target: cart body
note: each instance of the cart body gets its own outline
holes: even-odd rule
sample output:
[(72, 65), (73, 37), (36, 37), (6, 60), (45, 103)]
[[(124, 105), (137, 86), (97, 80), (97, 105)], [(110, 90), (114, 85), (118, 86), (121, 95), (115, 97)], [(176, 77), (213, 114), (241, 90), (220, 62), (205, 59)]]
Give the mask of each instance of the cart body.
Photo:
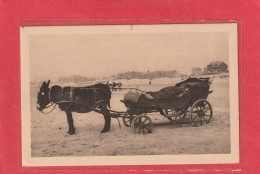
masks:
[(213, 112), (210, 103), (206, 100), (208, 96), (212, 91), (209, 90), (211, 82), (209, 78), (190, 78), (188, 79), (176, 84), (175, 86), (171, 86), (164, 88), (159, 91), (153, 92), (147, 92), (139, 90), (131, 90), (125, 94), (123, 102), (128, 109), (124, 115), (123, 120), (124, 125), (128, 127), (131, 126), (134, 133), (138, 134), (143, 133), (141, 134), (152, 133), (152, 120), (145, 114), (153, 112), (160, 112), (160, 114), (166, 117), (173, 122), (182, 121), (186, 116), (188, 112), (189, 114), (190, 122), (193, 126), (197, 126), (209, 123), (212, 117)]
[(211, 83), (208, 78), (190, 78), (186, 80), (176, 84), (175, 86), (171, 86), (164, 88), (159, 91), (153, 92), (145, 92), (137, 90), (132, 90), (126, 94), (125, 94), (123, 102), (129, 110), (137, 110), (147, 112), (150, 110), (158, 110), (169, 109), (182, 110), (186, 110), (196, 101), (200, 99), (206, 99), (211, 91), (209, 91), (210, 85)]

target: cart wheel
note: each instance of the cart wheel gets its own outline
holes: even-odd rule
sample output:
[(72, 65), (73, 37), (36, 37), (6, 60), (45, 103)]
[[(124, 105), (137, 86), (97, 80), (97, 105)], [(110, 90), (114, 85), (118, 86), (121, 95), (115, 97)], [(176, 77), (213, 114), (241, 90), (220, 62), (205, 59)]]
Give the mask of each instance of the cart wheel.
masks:
[(170, 121), (176, 123), (178, 121), (179, 121), (183, 120), (186, 116), (186, 111), (184, 114), (180, 114), (180, 111), (175, 111), (177, 110), (172, 109), (172, 114), (177, 114), (177, 116), (169, 117), (167, 117)]
[(145, 134), (152, 133), (152, 121), (148, 116), (144, 115), (140, 115), (136, 117), (135, 117), (132, 122), (132, 128), (134, 133), (137, 134)]
[(194, 126), (200, 126), (204, 124), (208, 124), (210, 121), (212, 117), (213, 113), (212, 108), (210, 104), (207, 100), (203, 99), (199, 99), (201, 100), (198, 100), (191, 106), (190, 111), (190, 121), (193, 127)]
[(123, 123), (126, 127), (130, 127), (133, 120), (135, 116), (132, 114), (127, 113), (129, 112), (125, 112), (122, 118), (123, 122)]

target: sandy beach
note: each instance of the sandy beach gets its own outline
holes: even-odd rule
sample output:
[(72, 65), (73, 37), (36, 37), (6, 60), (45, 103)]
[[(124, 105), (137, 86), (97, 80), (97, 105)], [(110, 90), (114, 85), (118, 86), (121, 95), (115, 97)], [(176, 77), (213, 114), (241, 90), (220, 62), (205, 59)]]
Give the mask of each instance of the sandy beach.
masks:
[[(134, 134), (131, 128), (124, 126), (121, 119), (121, 130), (116, 119), (112, 119), (111, 124), (111, 129), (109, 132), (102, 134), (99, 132), (103, 129), (104, 123), (103, 115), (93, 112), (83, 114), (73, 113), (74, 125), (76, 129), (76, 135), (67, 135), (68, 127), (67, 118), (65, 112), (55, 110), (49, 114), (45, 115), (40, 112), (36, 109), (37, 93), (39, 90), (39, 85), (31, 85), (31, 147), (32, 157), (85, 156), (112, 156), (135, 155), (146, 155), (197, 154), (226, 154), (230, 153), (230, 126), (229, 103), (229, 78), (224, 79), (215, 78), (210, 89), (214, 91), (207, 99), (211, 104), (213, 109), (213, 118), (209, 124), (198, 127), (193, 127), (188, 123), (183, 124), (179, 123), (173, 124), (166, 118), (157, 113), (147, 114), (153, 120), (153, 131), (151, 134), (141, 135)], [(121, 80), (124, 88), (137, 87), (142, 90), (149, 91), (155, 91), (167, 86), (171, 86), (182, 80), (179, 79), (156, 79), (152, 81), (152, 85), (149, 85), (149, 80), (131, 79), (133, 80)], [(111, 106), (111, 110), (126, 111), (125, 106), (120, 101), (128, 90), (122, 90), (120, 91), (112, 91)], [(54, 85), (51, 81), (51, 86)]]

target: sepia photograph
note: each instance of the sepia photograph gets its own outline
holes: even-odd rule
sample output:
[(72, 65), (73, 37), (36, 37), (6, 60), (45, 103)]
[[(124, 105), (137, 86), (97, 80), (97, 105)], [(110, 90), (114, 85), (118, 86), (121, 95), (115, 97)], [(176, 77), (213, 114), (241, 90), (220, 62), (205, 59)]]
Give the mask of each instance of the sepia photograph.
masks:
[(21, 27), (21, 71), (22, 135), (22, 166), (66, 166), (109, 165), (180, 164), (204, 164), (239, 163), (239, 125), (237, 24), (233, 23), (220, 24), (170, 24), (136, 25), (110, 25)]

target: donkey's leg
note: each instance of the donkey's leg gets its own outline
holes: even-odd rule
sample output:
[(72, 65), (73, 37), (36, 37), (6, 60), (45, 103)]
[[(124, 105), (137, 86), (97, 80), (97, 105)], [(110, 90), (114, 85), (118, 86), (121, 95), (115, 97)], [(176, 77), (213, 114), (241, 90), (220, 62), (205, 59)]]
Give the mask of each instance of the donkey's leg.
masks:
[(108, 132), (110, 129), (111, 121), (111, 117), (108, 109), (107, 108), (105, 103), (100, 103), (100, 108), (104, 116), (105, 122), (105, 124), (103, 130), (100, 132), (103, 133)]
[(72, 113), (70, 111), (66, 111), (67, 119), (69, 126), (69, 131), (67, 133), (71, 134), (69, 135), (75, 134), (75, 129), (73, 123)]

